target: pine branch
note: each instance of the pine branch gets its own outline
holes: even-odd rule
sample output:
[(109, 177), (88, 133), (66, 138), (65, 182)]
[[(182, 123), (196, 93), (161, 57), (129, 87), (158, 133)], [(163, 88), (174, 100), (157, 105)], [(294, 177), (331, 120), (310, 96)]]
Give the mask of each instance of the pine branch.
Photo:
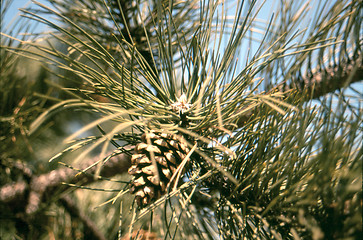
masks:
[[(61, 188), (68, 188), (62, 183), (72, 183), (81, 182), (85, 185), (96, 181), (92, 174), (94, 174), (97, 170), (97, 165), (87, 171), (88, 174), (79, 174), (77, 170), (69, 168), (60, 168), (39, 176), (32, 176), (29, 183), (22, 181), (8, 184), (0, 188), (0, 202), (5, 203), (11, 206), (25, 206), (25, 213), (29, 215), (34, 214), (39, 208), (40, 203), (44, 200), (45, 195), (50, 196)], [(121, 154), (109, 159), (103, 166), (101, 170), (100, 175), (104, 177), (109, 177), (126, 172), (130, 165), (130, 157), (126, 154)], [(92, 158), (76, 167), (80, 169), (83, 169), (93, 164), (98, 161), (98, 158)], [(27, 198), (28, 191), (29, 193)]]
[(327, 94), (343, 88), (353, 83), (358, 82), (363, 80), (363, 76), (362, 55), (358, 55), (360, 56), (355, 59), (350, 61), (345, 64), (341, 64), (337, 66), (333, 66), (322, 69), (318, 69), (314, 72), (306, 74), (305, 76), (299, 75), (293, 83), (289, 85), (281, 84), (273, 88), (278, 90), (283, 92), (293, 90), (293, 92), (297, 92), (307, 94), (304, 98), (305, 101), (318, 98)]
[[(328, 67), (324, 69), (319, 69), (304, 76), (300, 75), (297, 78), (292, 84), (288, 85), (282, 83), (272, 88), (271, 92), (277, 91), (284, 92), (290, 91), (295, 94), (304, 94), (303, 99), (304, 101), (308, 101), (313, 99), (317, 99), (327, 94), (335, 92), (335, 91), (346, 87), (354, 83), (359, 82), (363, 80), (363, 74), (362, 55), (360, 54), (356, 59), (348, 62), (343, 67), (342, 65), (336, 66)], [(237, 127), (239, 128), (245, 125), (249, 121), (253, 119), (252, 116), (254, 111), (258, 111), (257, 107), (256, 109), (249, 111), (245, 114), (240, 115), (236, 123)], [(286, 97), (289, 99), (289, 96)]]
[(77, 218), (80, 219), (84, 226), (84, 232), (86, 236), (87, 239), (102, 240), (106, 240), (105, 236), (101, 233), (95, 224), (85, 213), (81, 211), (74, 201), (69, 197), (65, 196), (59, 199), (60, 202), (66, 210), (70, 213), (73, 218)]
[[(301, 64), (293, 64), (297, 67), (290, 69), (289, 74), (283, 76), (288, 76), (285, 78), (286, 82), (281, 83), (266, 90), (266, 97), (268, 97), (270, 93), (276, 91), (283, 92), (287, 92), (286, 95), (286, 99), (287, 103), (292, 103), (296, 98), (303, 101), (309, 101), (309, 100), (318, 98), (325, 95), (329, 93), (335, 92), (337, 90), (344, 88), (350, 84), (362, 80), (362, 58), (359, 54), (357, 59), (355, 54), (354, 58), (349, 58), (345, 61), (343, 60), (342, 59), (338, 65), (331, 66), (327, 66), (321, 65), (313, 71), (311, 71), (310, 67), (309, 70), (305, 73), (301, 73), (299, 72), (301, 69), (307, 58), (303, 58), (299, 60)], [(165, 100), (161, 105), (163, 104), (168, 105), (169, 101), (173, 101), (173, 98), (175, 94), (173, 78), (171, 76), (170, 79), (170, 85), (173, 87), (167, 90), (169, 91), (160, 90), (160, 92), (164, 96), (165, 94), (165, 97), (160, 97), (154, 98), (154, 96), (153, 96), (149, 98), (153, 100), (145, 100), (147, 99), (144, 94), (144, 92), (149, 92), (147, 91), (141, 91), (139, 92), (143, 94), (136, 96), (140, 98), (133, 97), (131, 96), (135, 94), (134, 89), (137, 89), (136, 85), (140, 87), (140, 89), (144, 89), (147, 90), (143, 84), (142, 85), (142, 81), (136, 81), (134, 70), (134, 57), (145, 58), (145, 61), (141, 61), (138, 63), (147, 63), (152, 67), (151, 71), (155, 68), (154, 63), (154, 61), (151, 61), (153, 53), (153, 52), (149, 50), (147, 50), (152, 48), (154, 46), (147, 46), (145, 49), (146, 53), (140, 52), (140, 54), (136, 54), (133, 50), (143, 49), (142, 46), (131, 47), (131, 43), (132, 43), (131, 37), (127, 39), (126, 32), (128, 31), (120, 31), (123, 33), (120, 35), (126, 35), (122, 38), (125, 42), (122, 43), (124, 43), (125, 53), (127, 49), (132, 53), (131, 61), (130, 66), (131, 64), (130, 71), (128, 71), (128, 67), (124, 69), (124, 65), (120, 66), (116, 65), (114, 65), (114, 61), (113, 57), (110, 57), (106, 62), (105, 60), (104, 64), (111, 69), (110, 72), (114, 71), (115, 72), (117, 76), (121, 76), (122, 84), (118, 85), (119, 83), (111, 77), (107, 79), (116, 84), (110, 84), (106, 81), (104, 81), (103, 70), (98, 72), (98, 70), (93, 71), (88, 68), (87, 64), (80, 62), (74, 61), (73, 57), (69, 61), (72, 66), (76, 66), (74, 69), (74, 73), (77, 73), (78, 70), (86, 72), (82, 75), (86, 80), (87, 78), (90, 82), (95, 83), (97, 83), (91, 86), (96, 89), (95, 90), (95, 91), (99, 90), (98, 91), (101, 93), (105, 93), (105, 96), (110, 96), (110, 99), (114, 99), (118, 104), (120, 106), (129, 106), (125, 109), (130, 108), (140, 108), (140, 106), (144, 107), (143, 109), (147, 109), (149, 108), (143, 106), (148, 106), (151, 101), (158, 99), (158, 100), (162, 99)], [(85, 174), (79, 174), (79, 172), (73, 169), (67, 168), (61, 168), (53, 171), (49, 173), (38, 176), (32, 176), (30, 175), (28, 184), (27, 182), (19, 182), (8, 185), (1, 188), (0, 189), (0, 202), (3, 202), (8, 204), (11, 206), (15, 203), (23, 208), (24, 208), (24, 213), (31, 216), (38, 212), (40, 207), (41, 203), (45, 203), (50, 202), (48, 196), (55, 195), (57, 195), (54, 193), (59, 193), (64, 192), (64, 190), (68, 188), (68, 186), (63, 184), (64, 182), (69, 183), (78, 183), (78, 185), (88, 184), (93, 182), (97, 180), (91, 174), (95, 174), (97, 170), (97, 167), (93, 167), (86, 173), (91, 173), (89, 174), (91, 175)], [(281, 197), (285, 194), (282, 190), (281, 192), (276, 191), (275, 184), (273, 188), (270, 185), (266, 184), (266, 188), (270, 188), (271, 192), (276, 192), (276, 194), (271, 194), (267, 193), (268, 191), (258, 189), (259, 185), (258, 182), (261, 178), (261, 185), (263, 185), (264, 179), (272, 179), (272, 181), (279, 180), (279, 179), (283, 180), (285, 176), (289, 179), (291, 179), (292, 178), (290, 174), (291, 173), (283, 173), (286, 175), (273, 175), (277, 177), (271, 178), (272, 175), (263, 179), (263, 178), (254, 177), (259, 175), (255, 174), (256, 173), (251, 173), (250, 176), (251, 180), (251, 184), (248, 185), (249, 181), (247, 181), (243, 179), (248, 187), (247, 186), (244, 190), (249, 188), (251, 187), (250, 195), (245, 198), (241, 200), (240, 197), (242, 195), (241, 192), (237, 191), (232, 191), (231, 186), (233, 186), (233, 183), (229, 182), (228, 178), (224, 178), (217, 175), (213, 176), (210, 181), (206, 181), (207, 185), (206, 187), (214, 188), (219, 191), (222, 200), (223, 202), (225, 197), (227, 200), (227, 204), (224, 205), (228, 207), (226, 208), (230, 207), (231, 211), (230, 212), (237, 216), (236, 214), (238, 214), (233, 205), (234, 203), (239, 204), (243, 202), (244, 205), (247, 201), (247, 205), (248, 207), (248, 203), (252, 203), (253, 206), (262, 206), (261, 210), (252, 210), (250, 213), (255, 216), (263, 215), (264, 211), (271, 215), (271, 218), (266, 218), (262, 219), (262, 217), (260, 218), (264, 221), (271, 219), (272, 219), (273, 223), (267, 223), (272, 225), (271, 229), (274, 230), (274, 224), (276, 225), (280, 225), (278, 221), (279, 220), (274, 219), (274, 217), (282, 215), (287, 218), (288, 214), (284, 211), (284, 205), (278, 206), (277, 204), (275, 207), (274, 203), (271, 203), (271, 199), (278, 201), (278, 200), (282, 199)], [(256, 170), (258, 166), (262, 166), (264, 165), (259, 165), (262, 158), (263, 159), (277, 159), (281, 161), (285, 160), (286, 159), (290, 159), (290, 156), (286, 157), (289, 152), (289, 149), (292, 149), (293, 146), (289, 148), (282, 148), (283, 150), (287, 149), (285, 157), (281, 157), (280, 160), (279, 157), (282, 151), (276, 152), (278, 151), (275, 151), (276, 155), (270, 155), (264, 150), (270, 148), (270, 151), (272, 151), (276, 148), (276, 143), (281, 141), (280, 140), (280, 139), (272, 139), (270, 143), (268, 140), (265, 139), (270, 139), (274, 130), (274, 129), (270, 128), (270, 129), (265, 128), (267, 129), (259, 128), (262, 126), (259, 126), (255, 127), (259, 130), (268, 130), (266, 131), (259, 131), (265, 133), (265, 134), (260, 136), (256, 130), (256, 132), (249, 142), (249, 144), (244, 145), (243, 148), (238, 151), (242, 154), (237, 154), (239, 157), (240, 161), (234, 161), (233, 164), (238, 163), (236, 164), (241, 164), (245, 162), (250, 162), (248, 166)], [(227, 115), (231, 112), (232, 114), (232, 118), (225, 118), (229, 120), (226, 121), (228, 121), (233, 118), (234, 113), (239, 113), (237, 112), (241, 111), (245, 109), (240, 109), (236, 111), (236, 106), (248, 106), (248, 102), (245, 104), (237, 104), (238, 101), (235, 101), (236, 104), (230, 104), (232, 102), (230, 101), (224, 100), (222, 96), (221, 99), (214, 98), (216, 94), (212, 93), (215, 91), (219, 91), (217, 89), (216, 82), (212, 82), (211, 87), (204, 93), (211, 93), (210, 97), (205, 97), (206, 101), (209, 101), (206, 99), (217, 99), (216, 102), (217, 108), (213, 109), (214, 102), (212, 100), (210, 106), (213, 106), (209, 109), (205, 108), (209, 111), (200, 111), (202, 112), (206, 112), (206, 114), (211, 116), (205, 116), (208, 120), (212, 119), (213, 120), (213, 114), (218, 117), (218, 120), (220, 120), (220, 126), (224, 126), (221, 124), (223, 124), (222, 120), (224, 116), (231, 116), (231, 115)], [(100, 175), (107, 177), (109, 177), (117, 174), (126, 172), (130, 164), (130, 159), (126, 154), (113, 158), (103, 166), (102, 170)], [(95, 232), (95, 237), (100, 236), (97, 238), (100, 239), (104, 239), (102, 235), (99, 235), (98, 229), (95, 226), (77, 207), (73, 202), (71, 202), (69, 198), (61, 198), (60, 201), (69, 213), (73, 216), (78, 218), (83, 222), (85, 230), (88, 229)], [(270, 114), (270, 116), (273, 116), (273, 112), (272, 114), (267, 111), (263, 111), (262, 112), (263, 108), (257, 107), (253, 109), (246, 114), (242, 115), (236, 114), (235, 118), (239, 118), (238, 119), (234, 119), (232, 120), (237, 120), (237, 126), (240, 127), (244, 126), (247, 122), (255, 120), (260, 118), (255, 118), (252, 114), (258, 112), (263, 113)], [(241, 87), (241, 83), (246, 83), (246, 85), (248, 81), (242, 82), (243, 77), (239, 77), (241, 78), (236, 78), (236, 80), (231, 85), (232, 87), (235, 83), (236, 88), (232, 90), (226, 87), (227, 91), (224, 96), (238, 96), (238, 100), (241, 93), (243, 94), (243, 91), (237, 89), (244, 89), (244, 87)], [(232, 61), (230, 56), (233, 56), (235, 52), (236, 52), (234, 48), (235, 44), (232, 44), (228, 46), (232, 48), (232, 50), (227, 51), (228, 53), (225, 58), (223, 56), (223, 64), (219, 67), (215, 69), (219, 70), (215, 72), (220, 73), (227, 71), (225, 66), (226, 66), (228, 62), (228, 66), (231, 60)], [(139, 32), (135, 30), (130, 26), (129, 21), (127, 18), (125, 21), (126, 28), (130, 28), (130, 32), (133, 37), (137, 36), (138, 34), (141, 36), (148, 35), (152, 35), (148, 33), (145, 34), (146, 29), (141, 29), (145, 31), (145, 32), (143, 31)], [(233, 219), (231, 214), (232, 218), (226, 218), (224, 215), (223, 218), (225, 218), (221, 221), (225, 221), (227, 224), (224, 226), (232, 226), (232, 228), (238, 226), (242, 226), (241, 225), (238, 221), (235, 223), (231, 222), (230, 219), (234, 220)], [(159, 93), (157, 89), (161, 86), (159, 86), (160, 82), (154, 82), (154, 78), (150, 77), (149, 78), (145, 77), (145, 79), (151, 81), (149, 82), (152, 87), (156, 88), (156, 93), (159, 94)], [(277, 170), (273, 172), (273, 174), (278, 173), (281, 171), (283, 172), (289, 170), (289, 167), (294, 165), (293, 161), (289, 161), (289, 164), (287, 164), (288, 167), (274, 168)], [(91, 159), (87, 161), (85, 162), (87, 163), (80, 165), (82, 166), (77, 166), (77, 168), (82, 169), (84, 169), (97, 161), (96, 159)], [(79, 43), (75, 33), (73, 40), (77, 42), (87, 50), (93, 51), (93, 48), (89, 47), (88, 44), (84, 43), (80, 40)], [(245, 166), (243, 165), (236, 165), (236, 171), (241, 171), (241, 168), (244, 172), (243, 173), (247, 172), (248, 174), (249, 168)], [(103, 53), (107, 56), (111, 56), (114, 54), (110, 54), (104, 49), (102, 44), (95, 44), (101, 49), (101, 53)], [(230, 111), (225, 111), (228, 113), (223, 112), (219, 109), (217, 109), (222, 107), (220, 105), (224, 106), (228, 105), (229, 103), (230, 105)], [(193, 65), (203, 64), (202, 58), (199, 59), (193, 57), (194, 60), (197, 59), (198, 61), (193, 62)], [(242, 236), (244, 233), (238, 231), (238, 227), (237, 227), (236, 232), (231, 235), (226, 235), (226, 239), (227, 238), (229, 238), (227, 236), (233, 236), (233, 234)], [(55, 52), (52, 56), (63, 58), (68, 60), (68, 56), (60, 54), (59, 53), (59, 57)], [(281, 239), (282, 238), (281, 236), (287, 237), (285, 236), (288, 236), (283, 234), (287, 231), (285, 229), (277, 227), (277, 229), (281, 230), (282, 235), (278, 235)], [(255, 153), (257, 154), (253, 156), (251, 156), (254, 154), (250, 154), (246, 149), (246, 145), (248, 148), (248, 145), (253, 145), (253, 148), (251, 148), (250, 152)], [(280, 46), (276, 46), (280, 48), (276, 48), (276, 52), (272, 51), (275, 55), (281, 51), (279, 50), (285, 50), (285, 48)], [(150, 113), (154, 113), (155, 109), (159, 109), (156, 107), (154, 108), (150, 108), (150, 112), (145, 111), (143, 114), (147, 115)], [(200, 74), (199, 70), (195, 71), (190, 69), (190, 77), (194, 74), (198, 74), (202, 75), (204, 74)], [(236, 35), (239, 40), (243, 39), (243, 31), (241, 31)], [(80, 53), (85, 55), (86, 56), (93, 56), (90, 54), (88, 55), (87, 51), (81, 48)], [(173, 64), (170, 64), (169, 71), (166, 75), (172, 75)], [(141, 74), (145, 72), (147, 73), (151, 70), (147, 67), (143, 67), (144, 72), (143, 70), (139, 73)], [(208, 126), (209, 127), (215, 124), (217, 121), (212, 122), (212, 121), (206, 121)], [(87, 31), (83, 32), (84, 31), (80, 31), (80, 36), (85, 36), (85, 35), (89, 36)], [(131, 91), (125, 91), (123, 90), (124, 86), (128, 86), (129, 84)], [(204, 50), (205, 49), (201, 47), (203, 44), (198, 42), (194, 45), (200, 47), (200, 49)], [(92, 42), (98, 41), (98, 39), (94, 40), (94, 37), (89, 37), (88, 40)], [(173, 48), (171, 44), (170, 46), (170, 55), (171, 57), (173, 54)], [(244, 156), (248, 156), (246, 155), (252, 155), (246, 158), (250, 161), (242, 161)], [(161, 56), (159, 60), (165, 58), (169, 57), (168, 53), (166, 56)], [(280, 69), (278, 64), (277, 66), (276, 64), (276, 69), (283, 70), (281, 71), (285, 73), (284, 69)], [(299, 164), (303, 162), (303, 160), (302, 160), (294, 160)], [(321, 206), (324, 208), (330, 205), (325, 203)], [(278, 60), (277, 56), (273, 58), (271, 58), (271, 62), (273, 59), (273, 61)], [(164, 35), (160, 34), (160, 39), (164, 40)], [(202, 90), (196, 94), (197, 95), (199, 94), (204, 95)], [(120, 14), (122, 11), (124, 15), (126, 13), (121, 10), (126, 8), (122, 7), (122, 9), (120, 9)], [(243, 195), (247, 195), (248, 191), (247, 190), (243, 192)], [(195, 85), (198, 86), (201, 82), (198, 80)], [(103, 110), (100, 106), (95, 107), (99, 110)], [(162, 48), (165, 42), (159, 41), (163, 44), (160, 44)], [(319, 215), (325, 218), (329, 219), (323, 214)], [(273, 165), (271, 164), (267, 166), (275, 167), (277, 165)], [(303, 173), (298, 168), (297, 173)], [(304, 115), (302, 119), (309, 119), (305, 116)], [(316, 199), (318, 199), (319, 195), (317, 193), (316, 195)], [(245, 29), (245, 27), (241, 26), (243, 27), (240, 27), (241, 30)], [(273, 76), (271, 76), (271, 81), (274, 81)], [(289, 144), (288, 140), (283, 144)], [(100, 34), (102, 40), (103, 35), (106, 35), (104, 34)], [(69, 44), (70, 46), (74, 46), (71, 43), (70, 41)], [(131, 145), (134, 144), (134, 139), (132, 143), (129, 142)], [(247, 218), (247, 225), (249, 225), (249, 221)], [(231, 234), (230, 232), (226, 231), (226, 234)], [(199, 204), (204, 206), (205, 207), (206, 207), (203, 201), (203, 204)], [(296, 191), (291, 191), (295, 195)], [(323, 223), (322, 225), (323, 227), (327, 224)], [(113, 131), (111, 135), (109, 136), (114, 136)], [(239, 76), (245, 76), (244, 73)], [(137, 126), (137, 123), (131, 123)], [(277, 124), (273, 127), (279, 126), (279, 124)], [(256, 162), (252, 162), (251, 160), (256, 160)], [(223, 209), (224, 208), (223, 203), (221, 209)], [(248, 28), (249, 26), (247, 23), (246, 27)], [(90, 34), (90, 36), (94, 36), (94, 34)], [(169, 39), (171, 43), (173, 39)], [(189, 89), (193, 89), (195, 88), (189, 87)], [(130, 94), (129, 98), (126, 94)], [(282, 132), (278, 133), (282, 136)], [(299, 196), (299, 198), (303, 199), (303, 197)], [(279, 118), (275, 119), (278, 120), (282, 120)], [(260, 148), (260, 146), (263, 146), (263, 149)], [(268, 164), (270, 163), (265, 162), (264, 164)], [(140, 42), (146, 43), (147, 42), (143, 41)], [(116, 86), (121, 86), (118, 88), (114, 86)], [(115, 89), (119, 90), (121, 91), (115, 91)], [(222, 104), (219, 102), (223, 100)], [(261, 116), (263, 114), (256, 114)], [(245, 135), (249, 138), (251, 136)], [(226, 147), (229, 143), (227, 141)], [(233, 143), (230, 145), (234, 147)], [(256, 97), (257, 101), (258, 100), (260, 99)], [(92, 13), (91, 17), (94, 17)], [(58, 39), (62, 41), (62, 38)], [(187, 43), (186, 46), (190, 46)], [(328, 58), (331, 55), (327, 55)], [(94, 59), (90, 57), (92, 61)], [(93, 62), (97, 64), (97, 61)], [(141, 67), (144, 64), (140, 64)], [(220, 77), (216, 77), (217, 80)], [(190, 82), (194, 82), (191, 79)], [(281, 137), (281, 140), (285, 138)], [(330, 139), (328, 140), (333, 139), (335, 138), (329, 138)], [(246, 175), (241, 173), (240, 175)], [(280, 184), (277, 181), (276, 184)], [(320, 195), (324, 196), (326, 195), (322, 194)], [(311, 198), (314, 200), (315, 202), (315, 198)], [(195, 204), (194, 200), (192, 204)], [(318, 167), (323, 166), (322, 164)], [(171, 30), (171, 25), (169, 27)], [(237, 43), (239, 41), (236, 41), (236, 45)], [(110, 107), (107, 111), (111, 109)], [(291, 162), (293, 164), (289, 165)], [(144, 76), (149, 76), (150, 75), (146, 75)], [(265, 207), (264, 210), (262, 207)], [(128, 18), (128, 16), (124, 17)], [(270, 77), (266, 78), (270, 79)], [(126, 84), (124, 83), (128, 83), (128, 85)], [(99, 91), (101, 89), (103, 91)], [(266, 122), (270, 122), (266, 120)], [(122, 126), (121, 124), (118, 126)], [(237, 130), (236, 133), (238, 135)], [(274, 134), (272, 135), (276, 135), (278, 134)], [(120, 140), (124, 140), (126, 139), (122, 139)], [(270, 146), (274, 146), (273, 148)], [(234, 175), (238, 175), (240, 174), (236, 174)], [(306, 192), (308, 191), (304, 191), (302, 192)], [(238, 218), (235, 219), (239, 220)], [(87, 20), (86, 23), (88, 23)], [(136, 39), (135, 42), (137, 42)], [(179, 48), (182, 49), (182, 47)], [(200, 63), (197, 62), (200, 61)], [(219, 74), (216, 75), (219, 76)], [(120, 96), (123, 95), (123, 97)], [(157, 106), (157, 104), (154, 105)], [(282, 40), (281, 43), (283, 42)], [(356, 52), (359, 50), (355, 51)], [(268, 63), (267, 61), (266, 64)], [(214, 113), (219, 113), (217, 114)], [(272, 141), (274, 140), (275, 142)], [(283, 165), (282, 163), (281, 166)], [(254, 203), (259, 203), (257, 204)]]
[[(345, 66), (341, 66), (331, 67), (314, 73), (309, 77), (300, 77), (299, 82), (304, 83), (302, 88), (296, 84), (287, 86), (281, 84), (273, 88), (282, 91), (295, 89), (298, 92), (312, 93), (304, 97), (305, 100), (315, 99), (342, 88), (346, 86), (347, 82), (351, 84), (363, 80), (363, 73), (362, 58), (360, 55), (356, 61), (352, 61)], [(61, 168), (40, 176), (32, 178), (30, 185), (23, 181), (18, 182), (3, 186), (0, 190), (0, 201), (7, 203), (18, 200), (23, 198), (27, 190), (30, 189), (29, 200), (26, 210), (28, 214), (34, 213), (38, 208), (44, 193), (51, 189), (55, 189), (63, 184), (61, 182), (76, 182), (82, 180), (88, 184), (94, 181), (93, 177), (82, 175), (74, 177), (76, 170), (65, 168)], [(128, 155), (123, 154), (110, 159), (103, 167), (101, 175), (107, 177), (113, 176), (117, 174), (126, 172), (130, 164)], [(237, 123), (237, 127), (241, 127), (252, 118), (253, 111), (251, 111), (246, 114), (240, 116)], [(93, 159), (83, 164), (87, 167), (97, 160)], [(92, 168), (89, 173), (92, 174), (96, 168)]]

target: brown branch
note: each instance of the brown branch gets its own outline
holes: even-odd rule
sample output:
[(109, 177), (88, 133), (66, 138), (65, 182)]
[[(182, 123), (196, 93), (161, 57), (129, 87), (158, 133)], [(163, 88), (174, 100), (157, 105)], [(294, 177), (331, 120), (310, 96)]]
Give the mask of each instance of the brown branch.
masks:
[[(273, 88), (272, 88), (271, 92), (277, 92), (275, 91), (285, 92), (290, 91), (294, 94), (298, 94), (302, 95), (303, 101), (307, 101), (321, 97), (329, 93), (331, 93), (348, 86), (353, 83), (355, 83), (363, 80), (363, 65), (362, 67), (363, 60), (362, 55), (360, 55), (354, 59), (348, 62), (343, 66), (328, 67), (319, 71), (301, 76), (296, 79), (293, 84), (288, 85), (284, 84), (280, 84)], [(256, 108), (244, 114), (239, 117), (236, 123), (237, 127), (239, 128), (243, 126), (248, 122), (253, 119), (253, 112), (259, 110)], [(289, 99), (289, 96), (286, 98)]]
[(93, 221), (83, 212), (79, 209), (79, 208), (71, 198), (67, 196), (64, 196), (59, 199), (60, 202), (70, 215), (74, 218), (76, 218), (80, 220), (83, 224), (84, 225), (84, 229), (85, 239), (104, 240), (106, 240), (105, 236), (103, 235)]
[(305, 76), (299, 76), (293, 83), (289, 85), (281, 84), (274, 88), (275, 90), (277, 89), (282, 92), (285, 92), (289, 90), (296, 90), (292, 92), (296, 92), (305, 94), (304, 99), (306, 101), (313, 99), (316, 99), (327, 94), (343, 88), (348, 86), (353, 83), (358, 82), (363, 80), (363, 76), (362, 55), (360, 55), (353, 60), (349, 61), (344, 64), (343, 62), (337, 66), (328, 67), (323, 69), (317, 69), (315, 72), (306, 74)]
[[(0, 203), (6, 203), (11, 206), (25, 206), (25, 212), (28, 216), (34, 213), (39, 209), (39, 205), (43, 200), (46, 193), (49, 197), (50, 196), (62, 187), (63, 188), (68, 188), (62, 183), (71, 183), (82, 182), (82, 184), (88, 184), (97, 180), (93, 176), (97, 170), (97, 165), (87, 171), (88, 174), (80, 173), (77, 170), (65, 167), (57, 169), (45, 174), (31, 177), (30, 185), (29, 183), (22, 181), (8, 184), (0, 188)], [(119, 155), (118, 155), (111, 158), (103, 165), (99, 176), (109, 177), (126, 172), (130, 165), (130, 156), (124, 153)], [(98, 161), (98, 158), (92, 158), (76, 167), (79, 169), (84, 169)], [(30, 195), (27, 195), (28, 191)]]
[(17, 182), (5, 185), (6, 186), (1, 187), (0, 192), (0, 202), (8, 203), (15, 200), (19, 200), (24, 197), (26, 190), (29, 188), (28, 184), (24, 181), (20, 181), (18, 182)]

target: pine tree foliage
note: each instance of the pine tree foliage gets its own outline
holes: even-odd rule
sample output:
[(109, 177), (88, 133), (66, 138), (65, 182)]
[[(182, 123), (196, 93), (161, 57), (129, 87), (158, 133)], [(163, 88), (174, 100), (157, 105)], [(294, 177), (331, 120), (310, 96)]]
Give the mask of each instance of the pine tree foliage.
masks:
[[(107, 238), (132, 239), (147, 233), (166, 239), (356, 239), (362, 238), (362, 121), (361, 92), (362, 68), (362, 4), (359, 0), (313, 3), (309, 2), (281, 1), (270, 8), (275, 12), (270, 19), (260, 19), (268, 2), (250, 1), (195, 1), (49, 0), (50, 7), (37, 2), (22, 11), (25, 17), (50, 26), (51, 32), (41, 36), (47, 44), (40, 44), (36, 41), (26, 42), (32, 49), (8, 44), (6, 53), (17, 52), (39, 60), (59, 79), (76, 82), (73, 88), (63, 89), (72, 98), (56, 103), (29, 125), (29, 134), (35, 134), (42, 129), (50, 118), (65, 109), (96, 112), (98, 118), (67, 137), (68, 146), (50, 161), (62, 161), (71, 155), (73, 165), (82, 162), (88, 155), (96, 153), (99, 160), (91, 166), (79, 170), (79, 174), (84, 174), (97, 164), (93, 178), (101, 180), (88, 188), (80, 185), (71, 195), (79, 201)], [(123, 171), (118, 179), (102, 178), (101, 170), (113, 156), (128, 155), (131, 161), (130, 175)], [(63, 206), (73, 209), (69, 198), (62, 198)], [(83, 136), (95, 128), (100, 133)], [(62, 208), (53, 206), (57, 214), (61, 215)], [(98, 204), (104, 211), (92, 210)], [(65, 222), (58, 221), (59, 226), (66, 226)]]

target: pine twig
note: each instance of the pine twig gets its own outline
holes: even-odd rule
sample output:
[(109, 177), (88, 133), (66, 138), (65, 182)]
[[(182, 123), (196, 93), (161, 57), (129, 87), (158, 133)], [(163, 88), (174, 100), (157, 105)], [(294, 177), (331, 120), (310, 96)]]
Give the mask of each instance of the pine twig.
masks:
[(105, 236), (103, 235), (92, 220), (83, 212), (82, 212), (72, 199), (68, 196), (64, 196), (59, 199), (59, 201), (71, 216), (78, 219), (83, 223), (84, 227), (84, 232), (86, 236), (87, 234), (87, 239), (102, 240), (106, 240)]
[[(33, 214), (39, 209), (39, 205), (43, 200), (45, 194), (50, 195), (55, 192), (61, 187), (64, 188), (63, 182), (72, 183), (81, 182), (84, 184), (89, 184), (97, 180), (92, 176), (97, 170), (97, 165), (88, 170), (89, 175), (81, 174), (75, 175), (80, 172), (70, 168), (60, 168), (39, 176), (35, 176), (31, 177), (30, 183), (22, 181), (8, 184), (0, 188), (0, 203), (7, 203), (12, 206), (25, 206), (25, 213), (29, 215)], [(109, 159), (103, 166), (101, 170), (100, 175), (104, 177), (109, 177), (126, 172), (130, 165), (130, 156), (124, 153)], [(98, 161), (98, 158), (92, 158), (77, 167), (83, 169)], [(29, 193), (27, 198), (28, 191)]]
[(304, 76), (299, 76), (293, 83), (289, 85), (281, 84), (274, 88), (284, 92), (290, 90), (295, 90), (295, 92), (305, 93), (307, 94), (304, 98), (305, 100), (316, 99), (329, 93), (331, 93), (337, 90), (345, 87), (353, 83), (358, 82), (363, 80), (363, 68), (362, 63), (363, 59), (361, 54), (355, 59), (345, 63), (338, 66), (333, 66), (318, 70), (312, 73), (307, 74)]
[[(354, 60), (352, 60), (342, 67), (337, 66), (331, 67), (326, 68), (304, 76), (299, 76), (297, 80), (293, 84), (289, 85), (284, 84), (280, 84), (272, 88), (271, 92), (278, 91), (282, 92), (291, 91), (295, 93), (305, 94), (303, 100), (308, 101), (312, 99), (317, 99), (327, 94), (343, 88), (349, 85), (363, 80), (363, 64), (362, 66), (363, 58), (361, 54)], [(243, 126), (252, 119), (253, 112), (258, 109), (254, 109), (240, 116), (237, 121), (236, 124), (239, 128)]]

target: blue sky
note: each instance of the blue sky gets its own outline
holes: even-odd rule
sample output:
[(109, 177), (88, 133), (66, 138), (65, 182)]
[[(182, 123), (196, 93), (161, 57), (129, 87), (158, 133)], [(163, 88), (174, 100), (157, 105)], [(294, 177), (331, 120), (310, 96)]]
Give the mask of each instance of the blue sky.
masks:
[[(9, 33), (9, 30), (13, 30), (16, 32), (17, 28), (13, 29), (13, 24), (17, 21), (19, 21), (19, 18), (21, 13), (18, 9), (26, 7), (32, 5), (33, 5), (30, 0), (10, 0), (11, 3), (11, 4), (5, 15), (4, 17), (3, 15), (3, 29), (1, 29), (2, 32)], [(35, 29), (33, 29), (37, 32), (43, 31), (45, 28), (45, 26), (40, 24), (36, 24), (38, 25), (33, 25)], [(47, 0), (36, 0), (39, 2), (46, 5), (50, 6), (50, 5)], [(5, 7), (5, 2), (8, 2), (9, 0), (1, 0), (2, 4), (1, 8)]]
[[(21, 8), (25, 6), (31, 2), (28, 0), (13, 0), (10, 6), (10, 7), (6, 13), (3, 20), (4, 20), (4, 26), (6, 26), (18, 16), (19, 16), (19, 8)], [(1, 4), (6, 4), (3, 2), (8, 1), (6, 0), (1, 2), (3, 3)], [(5, 6), (1, 6), (2, 8)]]

